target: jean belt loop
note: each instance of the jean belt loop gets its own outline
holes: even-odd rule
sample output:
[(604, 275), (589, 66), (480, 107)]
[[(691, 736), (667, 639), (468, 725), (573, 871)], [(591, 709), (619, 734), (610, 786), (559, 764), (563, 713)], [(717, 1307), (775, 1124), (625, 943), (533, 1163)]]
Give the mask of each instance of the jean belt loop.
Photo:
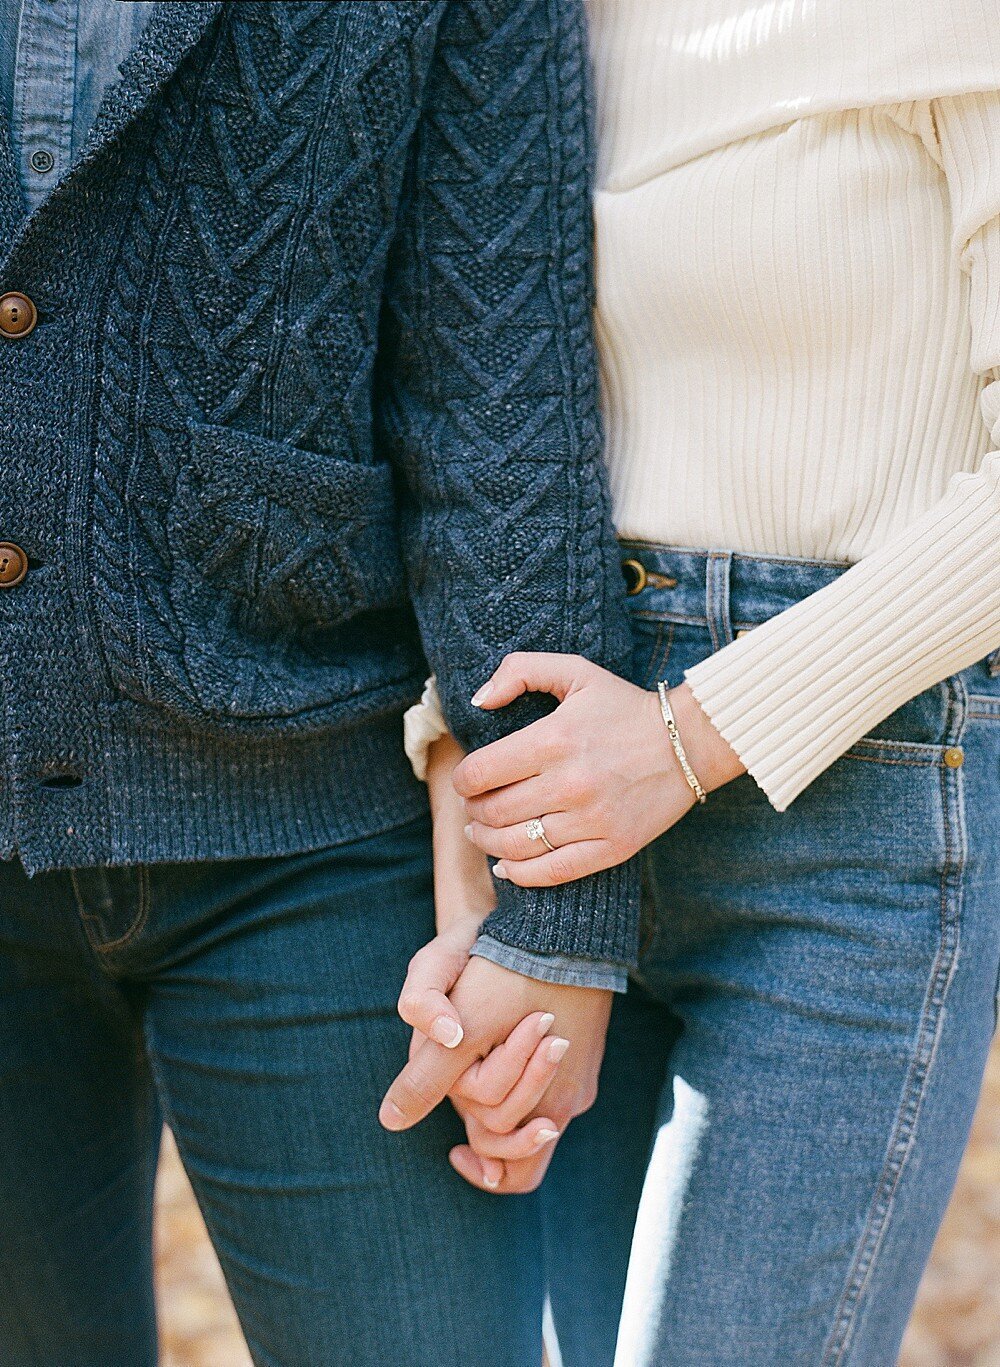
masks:
[(732, 552), (712, 551), (708, 557), (706, 575), (706, 617), (714, 651), (718, 650), (733, 640), (730, 609), (730, 585), (732, 558)]
[(1000, 676), (1000, 649), (997, 649), (993, 654), (988, 657), (987, 666), (991, 677), (996, 677)]

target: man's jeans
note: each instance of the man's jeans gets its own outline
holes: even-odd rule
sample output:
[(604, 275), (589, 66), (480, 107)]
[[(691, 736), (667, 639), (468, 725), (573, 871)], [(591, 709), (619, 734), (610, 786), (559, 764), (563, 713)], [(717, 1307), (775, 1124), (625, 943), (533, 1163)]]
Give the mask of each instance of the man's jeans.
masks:
[(150, 1247), (151, 1199), (161, 1116), (169, 1120), (207, 1221), (256, 1363), (298, 1367), (524, 1367), (539, 1360), (541, 1309), (540, 1235), (535, 1198), (492, 1198), (463, 1183), (447, 1164), (448, 1147), (462, 1137), (459, 1123), (447, 1104), (411, 1133), (390, 1136), (376, 1122), (380, 1096), (407, 1055), (408, 1032), (393, 1010), (409, 957), (433, 935), (429, 826), (424, 818), (384, 835), (296, 857), (25, 876), (18, 864), (0, 864), (0, 1356), (3, 1367), (143, 1367), (156, 1361)]
[[(1000, 951), (1000, 656), (928, 690), (888, 718), (778, 815), (747, 776), (712, 795), (648, 850), (644, 945), (637, 983), (616, 1007), (597, 1106), (569, 1128), (543, 1191), (554, 1267), (554, 1305), (565, 1367), (610, 1367), (636, 1198), (645, 1178), (617, 1360), (619, 1367), (891, 1367), (962, 1153), (994, 1028)], [(748, 556), (712, 556), (631, 545), (627, 551), (664, 579), (634, 596), (636, 682), (680, 681), (684, 670), (722, 644), (829, 582), (843, 567)], [(565, 1211), (573, 1210), (573, 1238), (564, 1236)]]

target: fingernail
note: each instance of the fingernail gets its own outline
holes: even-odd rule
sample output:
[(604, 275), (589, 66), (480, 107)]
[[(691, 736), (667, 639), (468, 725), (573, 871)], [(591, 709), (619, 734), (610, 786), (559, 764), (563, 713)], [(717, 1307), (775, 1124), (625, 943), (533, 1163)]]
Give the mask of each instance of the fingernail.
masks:
[(500, 1178), (488, 1176), (484, 1170), (482, 1179), (484, 1185), (491, 1190), (496, 1190), (500, 1183)]
[(557, 1063), (564, 1057), (569, 1047), (569, 1040), (564, 1038), (557, 1037), (550, 1042), (547, 1051), (547, 1056), (550, 1062)]
[(492, 872), (495, 878), (502, 881), (509, 881), (509, 876), (503, 863), (501, 862), (493, 866)]
[(464, 827), (464, 833), (467, 839), (471, 840), (473, 828), (471, 822)]
[(487, 681), (473, 696), (470, 701), (473, 706), (480, 707), (487, 701), (493, 692), (495, 687), (492, 681)]
[(552, 1129), (543, 1129), (538, 1132), (536, 1136), (536, 1147), (540, 1148), (546, 1144), (552, 1142), (560, 1137), (559, 1131)]
[(545, 1013), (540, 1018), (538, 1022), (538, 1033), (540, 1037), (544, 1037), (548, 1032), (554, 1022), (555, 1018), (554, 1014), (550, 1013)]
[(451, 1018), (441, 1015), (434, 1021), (430, 1033), (432, 1039), (450, 1049), (457, 1047), (463, 1038), (464, 1032), (460, 1023)]
[(396, 1131), (403, 1128), (404, 1115), (390, 1100), (385, 1099), (380, 1107), (379, 1120), (383, 1127), (391, 1131)]

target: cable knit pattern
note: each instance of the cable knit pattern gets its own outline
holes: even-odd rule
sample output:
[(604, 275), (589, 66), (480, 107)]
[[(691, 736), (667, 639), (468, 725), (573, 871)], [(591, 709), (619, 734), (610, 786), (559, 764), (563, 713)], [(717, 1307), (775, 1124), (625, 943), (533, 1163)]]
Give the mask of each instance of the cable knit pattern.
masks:
[[(418, 614), (451, 729), (467, 746), (479, 746), (538, 715), (544, 703), (526, 698), (497, 716), (471, 707), (469, 699), (517, 638), (522, 649), (578, 651), (619, 669), (629, 650), (624, 621), (612, 610), (619, 588), (618, 558), (604, 490), (596, 369), (591, 339), (589, 144), (580, 134), (588, 62), (575, 4), (549, 3), (520, 4), (484, 33), (485, 7), (454, 8), (445, 19), (442, 35), (476, 54), (440, 65), (427, 91), (430, 115), (419, 137), (408, 211), (389, 282), (390, 326), (384, 419), (387, 436), (407, 477), (409, 495), (403, 526)], [(498, 885), (499, 907), (485, 927), (494, 938), (520, 947), (626, 962), (634, 958), (637, 920), (635, 870), (630, 865), (553, 892)], [(596, 893), (610, 912), (599, 925), (585, 911)], [(513, 146), (502, 146), (504, 117), (522, 129)], [(433, 193), (415, 193), (436, 163)], [(459, 200), (457, 187), (478, 182), (479, 194)], [(424, 285), (429, 271), (439, 287), (433, 299)], [(512, 49), (519, 55), (513, 78), (506, 71)], [(504, 366), (495, 362), (498, 336), (503, 338)], [(502, 272), (490, 268), (500, 252), (508, 259)], [(568, 432), (567, 413), (579, 420)]]
[[(2, 848), (35, 869), (90, 863), (274, 853), (351, 838), (407, 820), (424, 804), (402, 753), (400, 716), (432, 665), (448, 662), (446, 707), (453, 730), (472, 746), (523, 723), (531, 705), (491, 719), (467, 705), (469, 695), (509, 649), (578, 650), (613, 666), (625, 658), (627, 636), (600, 449), (590, 317), (589, 147), (584, 115), (585, 47), (578, 0), (408, 0), (385, 4), (291, 3), (160, 3), (74, 168), (30, 217), (7, 199), (3, 284), (33, 294), (41, 317), (36, 332), (0, 355), (0, 389), (20, 395), (20, 422), (4, 421), (9, 464), (0, 494), (0, 534), (22, 542), (36, 566), (23, 589), (0, 596), (0, 640), (23, 659), (45, 662), (37, 688), (8, 691), (0, 811)], [(558, 893), (506, 891), (490, 933), (515, 947), (629, 961), (635, 942), (634, 872), (626, 869)]]

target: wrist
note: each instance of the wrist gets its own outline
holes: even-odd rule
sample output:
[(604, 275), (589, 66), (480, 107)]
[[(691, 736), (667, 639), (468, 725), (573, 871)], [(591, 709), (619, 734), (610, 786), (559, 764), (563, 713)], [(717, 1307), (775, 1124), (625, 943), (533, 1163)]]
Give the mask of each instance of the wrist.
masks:
[(669, 690), (669, 697), (680, 737), (689, 762), (704, 790), (711, 793), (747, 771), (736, 753), (720, 733), (698, 703), (689, 685), (684, 683)]

